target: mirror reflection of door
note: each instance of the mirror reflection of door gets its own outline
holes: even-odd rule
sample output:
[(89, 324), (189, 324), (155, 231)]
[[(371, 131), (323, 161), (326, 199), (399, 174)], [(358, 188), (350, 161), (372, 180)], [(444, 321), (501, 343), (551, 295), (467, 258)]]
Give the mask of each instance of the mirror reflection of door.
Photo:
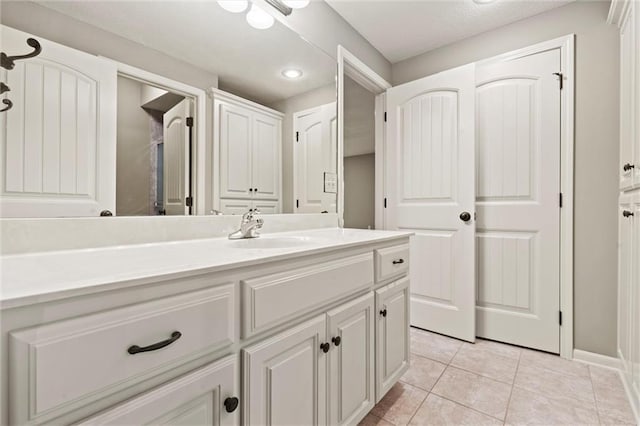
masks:
[(192, 100), (180, 95), (122, 76), (118, 76), (118, 99), (116, 181), (116, 215), (123, 216), (160, 215), (179, 215), (190, 214), (186, 199), (189, 195), (189, 151), (190, 147), (189, 132), (186, 121), (192, 110)]

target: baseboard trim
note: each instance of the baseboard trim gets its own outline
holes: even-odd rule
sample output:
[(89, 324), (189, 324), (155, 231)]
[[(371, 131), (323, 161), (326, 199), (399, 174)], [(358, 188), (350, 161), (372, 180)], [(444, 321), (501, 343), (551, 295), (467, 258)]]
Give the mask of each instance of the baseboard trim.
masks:
[(627, 398), (630, 403), (635, 419), (637, 424), (640, 425), (640, 395), (634, 391), (632, 386), (623, 372), (624, 363), (622, 354), (618, 350), (618, 356), (620, 360), (621, 367), (618, 371), (619, 375), (624, 387)]
[(611, 369), (620, 370), (621, 366), (622, 366), (619, 358), (604, 355), (577, 349), (574, 349), (573, 354), (573, 359), (577, 361), (589, 364)]

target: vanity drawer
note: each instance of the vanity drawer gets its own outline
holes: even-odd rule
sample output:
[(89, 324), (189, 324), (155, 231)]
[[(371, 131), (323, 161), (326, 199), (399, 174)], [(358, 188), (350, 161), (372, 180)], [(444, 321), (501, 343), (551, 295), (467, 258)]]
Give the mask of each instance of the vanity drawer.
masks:
[(368, 287), (373, 284), (373, 253), (366, 253), (295, 269), (288, 271), (241, 281), (243, 306), (243, 337), (245, 338), (287, 321), (300, 315)]
[(235, 341), (235, 291), (232, 283), (204, 290), (201, 290), (117, 309), (17, 331), (10, 334), (10, 391), (12, 395), (11, 423), (21, 424), (36, 419), (40, 422), (78, 408), (210, 352), (229, 346)]
[(376, 272), (376, 281), (380, 282), (406, 273), (409, 269), (409, 257), (410, 251), (408, 243), (396, 246), (375, 250)]

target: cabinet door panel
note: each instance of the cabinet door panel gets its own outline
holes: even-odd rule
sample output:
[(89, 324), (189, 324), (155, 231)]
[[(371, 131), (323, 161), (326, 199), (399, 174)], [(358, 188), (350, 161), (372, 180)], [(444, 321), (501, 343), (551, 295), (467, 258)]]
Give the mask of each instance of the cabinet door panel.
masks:
[(632, 218), (623, 216), (623, 212), (627, 211), (631, 211), (632, 207), (630, 196), (623, 196), (620, 201), (619, 212), (619, 270), (618, 277), (619, 281), (618, 298), (618, 351), (622, 361), (623, 367), (623, 373), (629, 376), (631, 374), (630, 355), (631, 343), (630, 345), (631, 331), (631, 305), (632, 296), (631, 292), (632, 252)]
[(218, 117), (220, 149), (220, 197), (242, 198), (251, 196), (250, 188), (252, 188), (251, 175), (251, 162), (252, 114), (248, 109), (218, 101), (216, 103)]
[(324, 425), (326, 421), (326, 372), (327, 356), (320, 348), (320, 344), (325, 342), (326, 332), (325, 314), (243, 350), (244, 384), (243, 392), (244, 398), (244, 423), (266, 425)]
[(405, 277), (376, 291), (376, 313), (377, 317), (376, 326), (377, 341), (376, 346), (377, 355), (376, 360), (376, 397), (378, 402), (408, 368), (409, 364), (409, 278)]
[(276, 214), (280, 213), (279, 203), (277, 201), (259, 200), (253, 200), (253, 208), (258, 209), (260, 213), (265, 214)]
[(225, 215), (241, 215), (247, 212), (253, 208), (253, 202), (249, 199), (241, 199), (237, 200), (231, 199), (220, 199), (220, 211)]
[(256, 114), (253, 122), (252, 175), (253, 197), (261, 199), (278, 199), (280, 191), (280, 161), (281, 121), (267, 116), (263, 116)]
[(225, 410), (224, 403), (226, 398), (237, 397), (239, 370), (236, 356), (232, 355), (165, 384), (93, 417), (83, 420), (79, 425), (136, 425), (147, 424), (162, 425), (166, 424), (175, 425), (234, 425), (239, 423), (239, 408), (230, 414)]
[[(355, 424), (368, 413), (375, 404), (374, 373), (374, 296), (372, 292), (327, 313), (328, 319), (329, 338), (332, 342), (330, 359), (329, 408), (329, 423), (333, 425), (339, 425)], [(341, 338), (337, 346), (334, 339)]]

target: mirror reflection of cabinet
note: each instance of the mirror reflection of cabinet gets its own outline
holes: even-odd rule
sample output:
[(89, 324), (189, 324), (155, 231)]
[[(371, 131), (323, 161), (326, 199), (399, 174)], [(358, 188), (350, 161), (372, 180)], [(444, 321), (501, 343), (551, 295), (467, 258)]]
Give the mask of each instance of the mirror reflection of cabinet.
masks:
[(281, 213), (281, 175), (282, 113), (276, 111), (228, 93), (213, 89), (214, 107), (214, 154), (214, 163), (218, 172), (217, 183), (219, 198), (219, 209), (225, 214), (238, 214), (258, 207), (262, 213)]

